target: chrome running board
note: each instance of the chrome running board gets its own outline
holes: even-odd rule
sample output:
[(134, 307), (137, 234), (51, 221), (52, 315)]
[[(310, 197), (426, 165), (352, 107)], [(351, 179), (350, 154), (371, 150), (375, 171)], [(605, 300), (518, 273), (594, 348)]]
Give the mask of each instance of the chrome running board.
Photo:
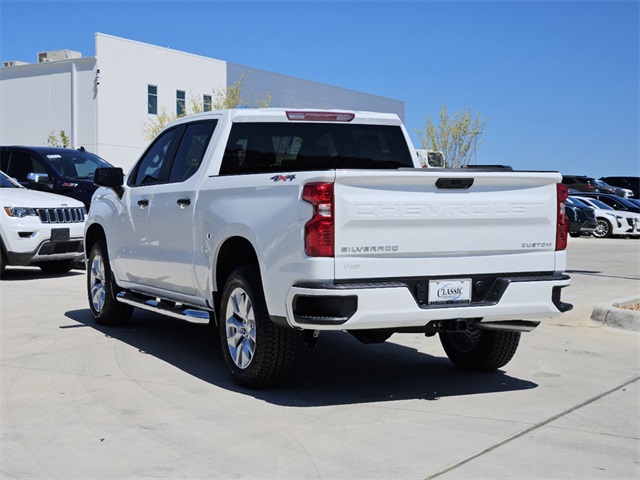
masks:
[(142, 297), (128, 292), (119, 292), (116, 298), (119, 302), (127, 304), (137, 308), (188, 321), (192, 323), (207, 324), (210, 322), (210, 315), (208, 311), (194, 309), (180, 304), (173, 306), (159, 299), (154, 299), (146, 297)]

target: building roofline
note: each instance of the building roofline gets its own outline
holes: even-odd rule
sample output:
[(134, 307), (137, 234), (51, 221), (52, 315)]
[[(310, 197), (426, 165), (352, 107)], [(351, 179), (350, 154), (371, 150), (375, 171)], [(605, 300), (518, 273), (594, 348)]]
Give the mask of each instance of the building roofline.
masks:
[[(138, 45), (150, 48), (167, 51), (178, 54), (184, 55), (201, 59), (206, 60), (227, 64), (227, 61), (214, 58), (173, 49), (139, 41), (116, 36), (99, 32), (96, 32), (94, 35), (96, 46), (94, 47), (97, 51), (97, 41), (98, 37), (102, 37), (110, 39), (118, 40), (124, 42)], [(96, 58), (98, 55), (96, 50), (96, 52)]]
[(30, 69), (34, 68), (45, 68), (46, 66), (59, 65), (63, 65), (75, 63), (90, 63), (96, 61), (96, 57), (80, 57), (80, 58), (60, 60), (46, 62), (42, 62), (26, 63), (21, 65), (17, 65), (5, 67), (0, 68), (0, 72), (4, 70), (17, 71)]

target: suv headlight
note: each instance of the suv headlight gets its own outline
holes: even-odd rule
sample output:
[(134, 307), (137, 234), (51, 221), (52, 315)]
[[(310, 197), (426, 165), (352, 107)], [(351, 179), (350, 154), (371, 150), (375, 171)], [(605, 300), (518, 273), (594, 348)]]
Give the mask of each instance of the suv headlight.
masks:
[(37, 214), (35, 209), (26, 207), (3, 207), (8, 216), (13, 217), (21, 218), (27, 216), (36, 216)]

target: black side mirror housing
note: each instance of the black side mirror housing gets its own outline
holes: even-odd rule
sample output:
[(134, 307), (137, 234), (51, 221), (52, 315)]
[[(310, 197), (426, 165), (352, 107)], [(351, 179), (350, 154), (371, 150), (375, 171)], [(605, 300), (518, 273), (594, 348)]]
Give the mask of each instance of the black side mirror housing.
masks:
[(123, 186), (124, 182), (124, 174), (122, 168), (116, 167), (112, 168), (96, 168), (94, 176), (94, 185), (107, 187), (117, 189)]

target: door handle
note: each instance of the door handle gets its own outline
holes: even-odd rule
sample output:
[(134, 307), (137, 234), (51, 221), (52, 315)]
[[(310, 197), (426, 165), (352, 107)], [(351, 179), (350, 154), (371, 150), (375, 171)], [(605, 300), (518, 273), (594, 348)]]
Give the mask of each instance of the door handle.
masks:
[(467, 189), (472, 186), (474, 182), (474, 178), (439, 178), (436, 183), (436, 187), (439, 189)]
[(140, 199), (142, 200), (138, 200), (137, 204), (141, 207), (144, 208), (148, 206), (149, 205), (149, 201), (146, 199)]
[(177, 200), (177, 204), (181, 207), (183, 208), (190, 205), (191, 202), (189, 198), (181, 198)]

